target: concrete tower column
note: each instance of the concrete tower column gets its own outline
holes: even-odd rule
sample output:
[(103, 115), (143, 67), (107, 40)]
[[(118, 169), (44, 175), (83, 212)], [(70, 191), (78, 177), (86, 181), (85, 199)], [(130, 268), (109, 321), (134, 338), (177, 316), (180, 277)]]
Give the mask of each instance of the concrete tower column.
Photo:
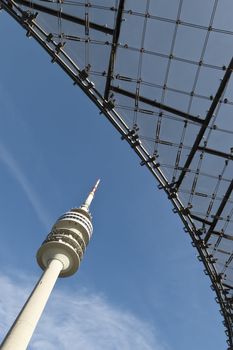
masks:
[(27, 347), (36, 326), (44, 309), (44, 308), (52, 290), (60, 272), (62, 271), (63, 265), (61, 261), (57, 259), (52, 259), (47, 268), (44, 272), (30, 296), (24, 306), (22, 310), (15, 321), (12, 327), (9, 331), (1, 347), (2, 350), (25, 350)]

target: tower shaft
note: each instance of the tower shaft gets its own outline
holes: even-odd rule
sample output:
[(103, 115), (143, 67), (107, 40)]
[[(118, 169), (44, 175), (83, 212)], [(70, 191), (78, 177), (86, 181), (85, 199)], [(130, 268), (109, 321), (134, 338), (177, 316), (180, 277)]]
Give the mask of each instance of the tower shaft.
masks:
[(34, 331), (43, 311), (47, 301), (53, 288), (56, 281), (60, 273), (63, 268), (63, 262), (57, 259), (51, 260), (25, 304), (22, 310), (16, 319), (14, 323), (5, 338), (1, 346), (1, 350), (25, 350), (27, 347)]

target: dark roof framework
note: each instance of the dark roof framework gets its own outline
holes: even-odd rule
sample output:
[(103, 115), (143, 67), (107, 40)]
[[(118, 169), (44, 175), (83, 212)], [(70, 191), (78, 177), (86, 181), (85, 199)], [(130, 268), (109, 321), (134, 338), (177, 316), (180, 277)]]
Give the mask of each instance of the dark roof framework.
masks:
[(141, 165), (147, 167), (159, 182), (159, 188), (164, 189), (174, 206), (174, 211), (180, 215), (185, 227), (199, 253), (199, 259), (205, 264), (205, 272), (210, 276), (224, 320), (227, 335), (228, 349), (233, 349), (233, 181), (233, 122), (233, 80), (231, 76), (233, 67), (233, 23), (232, 19), (233, 5), (232, 0), (152, 0), (93, 0), (87, 1), (65, 0), (0, 0), (0, 6), (25, 28), (27, 36), (32, 36), (50, 55), (53, 63), (57, 63), (88, 96), (121, 134), (123, 139), (128, 142), (141, 159)]

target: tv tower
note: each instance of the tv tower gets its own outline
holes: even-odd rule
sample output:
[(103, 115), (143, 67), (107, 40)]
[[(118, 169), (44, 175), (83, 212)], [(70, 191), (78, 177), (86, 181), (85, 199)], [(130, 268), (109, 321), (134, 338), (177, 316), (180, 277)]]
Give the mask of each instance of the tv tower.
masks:
[(78, 269), (86, 247), (91, 237), (93, 229), (92, 224), (92, 219), (89, 208), (93, 199), (100, 180), (98, 180), (85, 201), (79, 208), (74, 208), (64, 214), (56, 221), (46, 239), (42, 244), (37, 253), (37, 262), (44, 271), (42, 275), (5, 338), (1, 346), (1, 350), (25, 350), (27, 347), (34, 331), (43, 311), (50, 294), (58, 277), (66, 277), (75, 273)]

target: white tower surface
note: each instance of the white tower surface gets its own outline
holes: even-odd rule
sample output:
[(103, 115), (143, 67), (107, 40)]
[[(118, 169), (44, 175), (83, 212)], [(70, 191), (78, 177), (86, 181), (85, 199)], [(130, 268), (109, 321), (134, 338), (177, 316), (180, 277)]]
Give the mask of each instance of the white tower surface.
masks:
[(50, 294), (58, 277), (66, 277), (75, 273), (78, 269), (87, 245), (91, 237), (93, 229), (92, 224), (92, 218), (89, 209), (100, 180), (98, 180), (96, 184), (81, 207), (72, 209), (60, 217), (53, 226), (51, 231), (37, 252), (37, 259), (38, 263), (44, 272), (32, 292), (5, 338), (0, 348), (3, 350), (26, 350), (36, 326), (40, 318)]

